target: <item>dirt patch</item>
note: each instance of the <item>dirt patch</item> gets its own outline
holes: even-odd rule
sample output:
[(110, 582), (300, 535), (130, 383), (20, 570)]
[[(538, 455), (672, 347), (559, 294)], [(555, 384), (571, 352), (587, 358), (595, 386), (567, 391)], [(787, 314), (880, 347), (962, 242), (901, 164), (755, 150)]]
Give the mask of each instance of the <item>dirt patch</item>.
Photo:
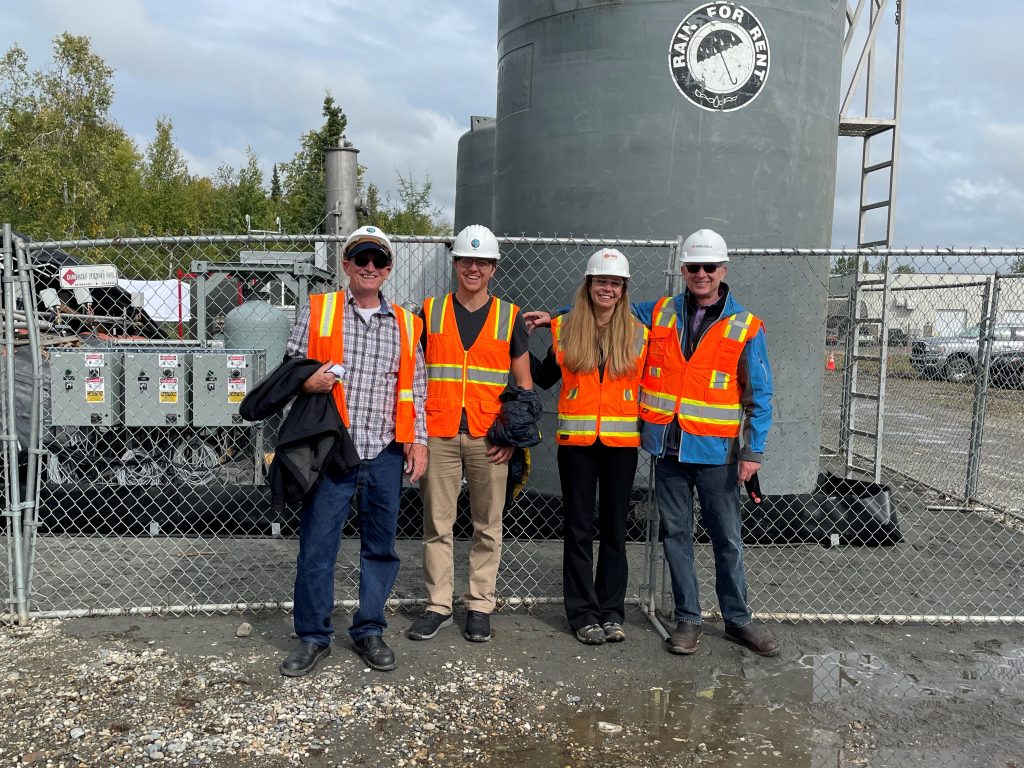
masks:
[[(669, 655), (643, 616), (629, 615), (626, 643), (588, 648), (571, 639), (559, 608), (495, 616), (492, 644), (466, 644), (457, 628), (445, 629), (432, 641), (416, 643), (403, 637), (412, 616), (395, 615), (386, 637), (396, 651), (400, 669), (387, 675), (368, 671), (339, 635), (332, 655), (313, 677), (286, 680), (276, 668), (291, 644), (289, 616), (280, 613), (180, 618), (101, 618), (40, 622), (28, 629), (6, 628), (0, 634), (3, 736), (0, 765), (112, 765), (375, 766), (476, 765), (507, 766), (689, 766), (697, 764), (759, 766), (914, 765), (1019, 767), (1024, 748), (1024, 629), (810, 624), (772, 626), (784, 645), (781, 659), (761, 659), (724, 640), (719, 626), (709, 622), (697, 655), (685, 658)], [(254, 626), (249, 638), (234, 637), (242, 620)]]

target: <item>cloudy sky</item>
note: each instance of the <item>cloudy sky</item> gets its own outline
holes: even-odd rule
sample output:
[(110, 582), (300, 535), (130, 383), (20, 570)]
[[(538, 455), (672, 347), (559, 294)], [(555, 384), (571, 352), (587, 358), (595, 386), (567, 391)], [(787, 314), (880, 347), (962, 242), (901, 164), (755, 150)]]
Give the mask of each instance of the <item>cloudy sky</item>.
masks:
[[(300, 134), (321, 125), (320, 106), (328, 89), (349, 117), (348, 136), (359, 148), (370, 179), (386, 189), (394, 188), (396, 172), (433, 180), (436, 200), (452, 215), (457, 142), (473, 114), (494, 115), (496, 0), (386, 0), (375, 3), (353, 0), (245, 0), (0, 0), (0, 49), (16, 43), (28, 52), (33, 69), (49, 62), (52, 38), (63, 31), (91, 37), (94, 51), (115, 69), (113, 116), (143, 148), (152, 137), (157, 116), (169, 115), (193, 173), (211, 174), (221, 162), (241, 166), (248, 144), (268, 167), (295, 154)], [(1020, 43), (1013, 31), (1024, 29), (1024, 1), (991, 0), (975, 10), (959, 0), (908, 0), (901, 167), (898, 189), (895, 245), (1024, 246), (1024, 88), (1019, 80)], [(855, 244), (859, 140), (841, 139), (833, 244)], [(894, 40), (890, 24), (882, 45)]]

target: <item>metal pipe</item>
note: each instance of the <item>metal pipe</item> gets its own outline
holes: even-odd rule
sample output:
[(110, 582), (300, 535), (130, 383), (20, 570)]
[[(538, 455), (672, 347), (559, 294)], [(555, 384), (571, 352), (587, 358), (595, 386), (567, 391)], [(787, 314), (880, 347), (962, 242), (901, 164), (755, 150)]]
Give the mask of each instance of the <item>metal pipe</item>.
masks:
[(975, 382), (964, 497), (966, 503), (976, 496), (984, 435), (984, 431), (992, 347), (994, 338), (1000, 288), (998, 273), (986, 285), (983, 297), (982, 314), (982, 326), (978, 341), (977, 368)]
[[(29, 620), (24, 578), (25, 574), (23, 556), (18, 450), (15, 417), (17, 411), (14, 381), (14, 353), (13, 332), (5, 332), (6, 377), (3, 395), (5, 400), (7, 418), (3, 426), (3, 440), (6, 444), (8, 505), (6, 515), (9, 521), (15, 590), (15, 607), (20, 625), (27, 624)], [(14, 322), (13, 314), (15, 299), (14, 283), (13, 236), (10, 224), (3, 224), (3, 270), (2, 281), (5, 327), (12, 330)]]
[(34, 570), (38, 507), (38, 490), (41, 478), (41, 456), (43, 452), (41, 440), (41, 395), (44, 385), (41, 361), (41, 349), (39, 329), (36, 319), (37, 298), (35, 290), (35, 283), (31, 278), (31, 261), (20, 240), (16, 245), (18, 275), (27, 322), (33, 385), (31, 394), (29, 423), (30, 427), (27, 449), (25, 492), (22, 502), (22, 517), (25, 572), (25, 590), (27, 608), (31, 603)]

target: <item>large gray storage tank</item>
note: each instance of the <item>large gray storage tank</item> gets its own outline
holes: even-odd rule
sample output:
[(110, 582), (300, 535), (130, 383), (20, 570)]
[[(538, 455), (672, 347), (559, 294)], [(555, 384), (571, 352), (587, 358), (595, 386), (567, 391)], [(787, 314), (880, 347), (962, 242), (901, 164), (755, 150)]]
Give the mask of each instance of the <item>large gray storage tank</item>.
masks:
[[(838, 114), (845, 4), (834, 0), (768, 0), (743, 3), (652, 0), (503, 0), (499, 1), (497, 122), (495, 131), (493, 229), (500, 234), (576, 235), (668, 239), (708, 226), (722, 233), (731, 247), (826, 247), (830, 244), (838, 131)], [(765, 493), (804, 493), (814, 488), (818, 469), (827, 273), (826, 259), (734, 258), (727, 281), (743, 304), (765, 320), (775, 377), (775, 420), (761, 481)], [(513, 296), (525, 306), (549, 306), (568, 300), (576, 284), (538, 285), (532, 258), (550, 260), (550, 253), (511, 257), (505, 275), (519, 275)], [(664, 264), (643, 264), (631, 286), (634, 301), (660, 295)], [(581, 268), (586, 255), (578, 250), (564, 256)]]
[(454, 229), (456, 233), (471, 224), (479, 224), (490, 228), (492, 223), (492, 211), (494, 166), (495, 119), (490, 117), (472, 116), (470, 120), (470, 130), (463, 134), (458, 143)]

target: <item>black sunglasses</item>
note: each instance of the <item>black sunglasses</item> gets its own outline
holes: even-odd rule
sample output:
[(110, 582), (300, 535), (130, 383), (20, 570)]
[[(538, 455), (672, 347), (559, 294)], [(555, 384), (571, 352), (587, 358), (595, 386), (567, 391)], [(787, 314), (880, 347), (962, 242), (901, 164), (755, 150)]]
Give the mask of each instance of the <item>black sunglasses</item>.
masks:
[(702, 268), (706, 274), (714, 274), (718, 269), (720, 265), (718, 264), (686, 264), (685, 266), (687, 271), (691, 274), (697, 274)]
[(366, 254), (358, 254), (348, 259), (358, 267), (365, 267), (369, 264), (371, 260), (375, 268), (382, 269), (391, 265), (391, 258), (382, 253), (375, 253), (371, 256)]

